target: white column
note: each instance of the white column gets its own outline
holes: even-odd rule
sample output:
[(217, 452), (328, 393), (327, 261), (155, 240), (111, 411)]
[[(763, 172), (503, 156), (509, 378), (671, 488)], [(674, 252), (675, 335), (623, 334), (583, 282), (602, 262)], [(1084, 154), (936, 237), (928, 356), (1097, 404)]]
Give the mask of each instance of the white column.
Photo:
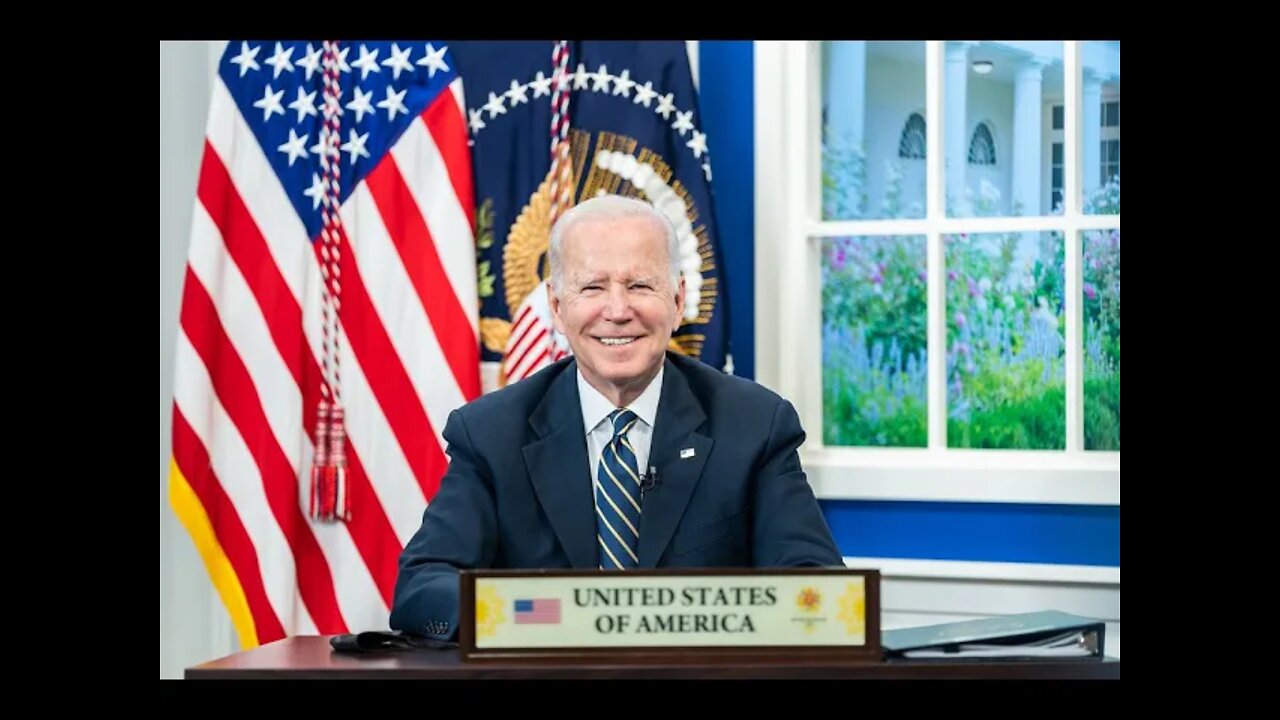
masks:
[(1101, 169), (1100, 139), (1101, 123), (1101, 79), (1095, 71), (1087, 67), (1083, 70), (1082, 101), (1082, 156), (1081, 183), (1086, 197), (1093, 191), (1100, 187)]
[(968, 146), (967, 96), (968, 52), (977, 42), (964, 41), (960, 42), (948, 42), (945, 47), (944, 106), (944, 127), (943, 142), (945, 158), (945, 174), (948, 214), (970, 214), (971, 210), (963, 205)]
[(1014, 98), (1012, 165), (1012, 200), (1008, 212), (1013, 215), (1015, 206), (1021, 215), (1038, 215), (1041, 210), (1040, 192), (1041, 186), (1040, 162), (1041, 158), (1042, 86), (1043, 69), (1048, 64), (1045, 59), (1031, 58), (1018, 68), (1015, 79)]
[(840, 41), (830, 43), (830, 64), (826, 79), (825, 95), (827, 102), (829, 130), (843, 143), (864, 154), (866, 89), (866, 41)]

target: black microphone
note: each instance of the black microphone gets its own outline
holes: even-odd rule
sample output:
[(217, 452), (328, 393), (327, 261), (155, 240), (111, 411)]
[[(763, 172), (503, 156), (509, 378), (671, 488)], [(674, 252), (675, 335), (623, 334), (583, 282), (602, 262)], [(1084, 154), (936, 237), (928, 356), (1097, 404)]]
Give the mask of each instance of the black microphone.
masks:
[(641, 487), (642, 491), (649, 491), (653, 490), (659, 481), (657, 470), (655, 466), (650, 466), (649, 469), (648, 474), (641, 477)]

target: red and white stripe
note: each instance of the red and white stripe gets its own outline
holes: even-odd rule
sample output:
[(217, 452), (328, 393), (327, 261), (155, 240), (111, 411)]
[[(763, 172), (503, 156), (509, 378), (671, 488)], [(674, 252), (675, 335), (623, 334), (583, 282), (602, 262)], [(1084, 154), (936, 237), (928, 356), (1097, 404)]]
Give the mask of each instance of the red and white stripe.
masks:
[(310, 237), (220, 77), (215, 86), (199, 181), (182, 305), (175, 375), (174, 464), (194, 495), (235, 577), (213, 577), (224, 598), (239, 593), (249, 610), (252, 624), (236, 624), (246, 647), (294, 634), (350, 632), (386, 628), (400, 551), (414, 531), (447, 466), (440, 433), (449, 412), (479, 395), (478, 311), (471, 216), (473, 204), (460, 82), (429, 105), (341, 208), (342, 322), (330, 340), (341, 372), (352, 517), (346, 523), (316, 523), (307, 518), (310, 465), (314, 448), (310, 432), (321, 391), (323, 347), (320, 244)]
[(503, 368), (507, 384), (516, 382), (561, 359), (569, 354), (566, 340), (556, 333), (547, 295), (548, 282), (543, 281), (527, 296), (515, 313), (507, 344)]

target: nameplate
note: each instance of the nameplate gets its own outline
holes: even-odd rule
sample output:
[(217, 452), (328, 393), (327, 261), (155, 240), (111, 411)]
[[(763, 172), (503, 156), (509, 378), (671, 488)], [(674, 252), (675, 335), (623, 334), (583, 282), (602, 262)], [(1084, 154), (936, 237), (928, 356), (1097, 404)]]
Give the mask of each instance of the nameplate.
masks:
[(595, 656), (612, 658), (654, 656), (753, 655), (880, 659), (879, 590), (878, 570), (825, 569), (639, 570), (623, 572), (579, 571), (462, 571), (461, 580), (460, 650), (463, 658)]

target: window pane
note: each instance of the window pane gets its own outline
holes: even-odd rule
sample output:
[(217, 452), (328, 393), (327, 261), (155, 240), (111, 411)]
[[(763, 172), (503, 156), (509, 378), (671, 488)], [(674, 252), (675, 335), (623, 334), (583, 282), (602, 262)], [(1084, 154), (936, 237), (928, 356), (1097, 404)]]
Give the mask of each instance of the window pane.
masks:
[(927, 447), (926, 246), (924, 236), (833, 237), (823, 240), (823, 317), (823, 438), (826, 445)]
[[(1119, 174), (1118, 159), (1120, 83), (1120, 41), (1091, 41), (1081, 43), (1082, 85), (1081, 129), (1084, 167), (1087, 171), (1082, 174), (1083, 190), (1082, 207), (1086, 214), (1119, 214)], [(1108, 161), (1106, 141), (1116, 140), (1116, 167), (1111, 167)]]
[(1120, 450), (1120, 233), (1119, 229), (1108, 231), (1091, 231), (1082, 233), (1083, 259), (1084, 359), (1084, 437), (1086, 450)]
[(1052, 155), (1051, 162), (1056, 165), (1061, 165), (1063, 162), (1063, 153), (1064, 147), (1063, 143), (1052, 143)]
[(1119, 127), (1119, 102), (1108, 102), (1104, 104), (1104, 114), (1103, 127)]
[(925, 202), (925, 91), (924, 42), (915, 41), (845, 41), (822, 43), (822, 163), (823, 219), (836, 220), (923, 217)]
[[(943, 132), (947, 213), (952, 217), (1028, 215), (1047, 215), (1053, 213), (1049, 180), (1053, 119), (1051, 109), (1063, 102), (1063, 43), (1049, 41), (971, 42), (952, 41), (945, 44)], [(988, 132), (993, 141), (994, 165), (969, 161), (974, 143), (982, 144)]]
[(1064, 246), (1060, 234), (1046, 232), (946, 236), (948, 446), (954, 448), (1065, 449)]
[(1060, 105), (1054, 105), (1052, 111), (1052, 130), (1064, 130), (1064, 106)]

